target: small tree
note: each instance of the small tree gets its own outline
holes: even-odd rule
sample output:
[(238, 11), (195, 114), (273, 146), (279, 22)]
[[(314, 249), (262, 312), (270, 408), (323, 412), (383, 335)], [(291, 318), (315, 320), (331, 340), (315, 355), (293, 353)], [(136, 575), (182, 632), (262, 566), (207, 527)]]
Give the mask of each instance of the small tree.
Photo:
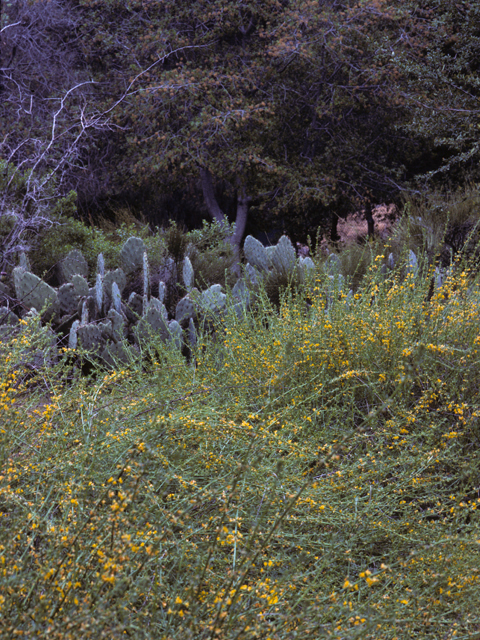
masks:
[(408, 142), (398, 135), (397, 126), (406, 116), (389, 60), (391, 47), (402, 47), (400, 36), (409, 18), (401, 8), (393, 8), (386, 1), (313, 3), (307, 0), (287, 4), (278, 0), (214, 3), (179, 0), (166, 7), (165, 3), (147, 4), (134, 0), (128, 4), (99, 0), (93, 12), (89, 0), (79, 0), (96, 27), (81, 31), (86, 59), (110, 93), (129, 90), (114, 115), (124, 131), (116, 141), (115, 168), (118, 183), (140, 186), (152, 182), (163, 184), (166, 174), (180, 182), (195, 179), (203, 191), (205, 206), (211, 217), (221, 222), (225, 216), (216, 197), (218, 185), (226, 185), (236, 200), (236, 225), (232, 242), (239, 244), (251, 205), (270, 205), (279, 213), (315, 202), (329, 212), (339, 200), (347, 200), (353, 207), (397, 194), (405, 176), (404, 163), (412, 151)]
[(20, 1), (14, 2), (0, 2), (0, 269), (5, 270), (14, 267), (18, 251), (28, 251), (37, 234), (41, 229), (54, 223), (60, 213), (74, 213), (76, 196), (74, 190), (88, 172), (89, 159), (95, 136), (111, 127), (107, 114), (101, 114), (90, 105), (93, 83), (86, 75), (81, 53), (76, 45), (78, 18), (70, 5), (54, 0)]

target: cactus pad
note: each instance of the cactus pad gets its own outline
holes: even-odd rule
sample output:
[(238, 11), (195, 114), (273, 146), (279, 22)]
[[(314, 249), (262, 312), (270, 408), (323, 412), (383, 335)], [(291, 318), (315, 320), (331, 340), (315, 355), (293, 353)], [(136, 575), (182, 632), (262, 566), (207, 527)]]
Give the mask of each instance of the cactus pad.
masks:
[(201, 294), (200, 304), (203, 311), (213, 313), (218, 312), (224, 309), (226, 305), (226, 296), (221, 290), (221, 285), (215, 284)]
[(78, 250), (75, 249), (70, 251), (60, 263), (58, 269), (60, 283), (71, 282), (74, 275), (80, 275), (87, 279), (88, 273), (88, 265), (82, 253)]
[(142, 267), (143, 261), (143, 256), (146, 250), (143, 240), (137, 237), (130, 237), (124, 244), (120, 253), (120, 261), (122, 269), (127, 275)]
[(79, 343), (85, 350), (93, 352), (98, 351), (102, 347), (105, 342), (105, 340), (99, 327), (95, 324), (86, 324), (78, 327), (77, 332)]
[(39, 312), (46, 306), (46, 318), (50, 319), (57, 310), (58, 304), (56, 291), (50, 286), (35, 275), (25, 270), (21, 267), (16, 267), (13, 271), (15, 289), (17, 298), (21, 301), (28, 307), (33, 307)]
[(173, 343), (179, 349), (181, 349), (183, 341), (183, 331), (181, 325), (175, 320), (171, 320), (168, 325), (169, 336), (168, 341)]
[(71, 283), (73, 284), (75, 290), (75, 294), (80, 297), (87, 297), (89, 294), (89, 288), (86, 279), (82, 276), (78, 274), (74, 274), (71, 279)]
[(145, 314), (138, 323), (135, 329), (135, 333), (138, 341), (148, 340), (158, 334), (164, 341), (168, 336), (168, 327), (164, 315), (161, 310), (159, 310), (156, 304), (150, 303)]
[(143, 299), (140, 295), (135, 292), (132, 292), (129, 297), (126, 307), (126, 312), (127, 318), (131, 323), (135, 323), (143, 313)]
[(244, 253), (247, 260), (252, 266), (256, 267), (262, 271), (268, 270), (269, 266), (269, 257), (262, 243), (250, 235), (246, 237), (244, 244)]
[(101, 359), (109, 366), (114, 367), (118, 364), (128, 364), (132, 359), (132, 352), (127, 343), (119, 342), (108, 343), (100, 354)]
[(183, 263), (183, 269), (182, 273), (185, 287), (189, 292), (192, 288), (194, 283), (194, 271), (189, 257), (186, 256)]
[(275, 251), (272, 252), (270, 257), (273, 268), (279, 272), (286, 273), (291, 273), (295, 267), (296, 261), (296, 252), (289, 238), (284, 235), (280, 239), (275, 247)]
[(19, 318), (7, 307), (2, 306), (0, 309), (0, 325), (9, 325), (13, 326), (19, 323)]
[(111, 300), (112, 308), (118, 312), (119, 314), (121, 311), (121, 294), (118, 286), (116, 282), (112, 282), (111, 295)]
[(79, 297), (76, 293), (74, 284), (69, 282), (62, 285), (58, 290), (57, 294), (61, 312), (65, 314), (71, 315), (77, 312), (78, 302)]
[(111, 309), (108, 313), (108, 319), (110, 320), (112, 327), (112, 336), (115, 342), (119, 342), (124, 338), (126, 333), (125, 328), (125, 319), (122, 314), (118, 313), (115, 309)]
[(74, 321), (70, 329), (68, 345), (69, 350), (70, 349), (75, 349), (77, 348), (78, 340), (78, 329), (80, 325), (80, 320), (75, 320), (77, 321)]
[(176, 307), (175, 316), (175, 320), (180, 323), (184, 320), (195, 317), (195, 306), (193, 300), (187, 295), (179, 301)]
[(125, 288), (126, 284), (126, 277), (124, 271), (119, 268), (112, 271), (108, 271), (105, 275), (103, 280), (105, 293), (109, 296), (113, 295), (112, 294), (112, 286), (115, 281), (121, 294)]

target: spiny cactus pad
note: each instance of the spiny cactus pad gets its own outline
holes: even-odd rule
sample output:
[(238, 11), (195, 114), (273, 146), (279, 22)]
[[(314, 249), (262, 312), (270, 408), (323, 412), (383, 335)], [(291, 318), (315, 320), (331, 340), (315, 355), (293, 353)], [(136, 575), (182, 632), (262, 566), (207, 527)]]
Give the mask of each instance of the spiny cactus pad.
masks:
[(196, 346), (197, 342), (197, 335), (195, 325), (193, 319), (194, 318), (190, 318), (188, 328), (188, 338), (190, 345), (192, 348)]
[(60, 305), (60, 309), (63, 314), (73, 315), (77, 310), (79, 297), (76, 293), (74, 284), (69, 282), (62, 285), (58, 290), (58, 301)]
[(178, 349), (181, 349), (183, 340), (183, 331), (181, 325), (175, 320), (171, 320), (168, 325), (168, 330), (170, 335), (168, 339), (170, 343), (173, 342)]
[(78, 326), (77, 332), (79, 343), (85, 350), (94, 352), (99, 350), (105, 342), (105, 340), (99, 327), (95, 324), (89, 324)]
[(341, 263), (339, 258), (335, 253), (331, 253), (328, 257), (324, 264), (324, 271), (329, 275), (333, 276), (339, 274), (341, 270)]
[(179, 301), (176, 307), (175, 316), (175, 320), (180, 323), (184, 320), (195, 317), (195, 306), (193, 300), (187, 295)]
[(129, 297), (126, 307), (127, 318), (131, 323), (135, 323), (143, 313), (143, 297), (136, 292), (132, 292)]
[(298, 263), (297, 274), (298, 272), (299, 281), (303, 283), (308, 275), (315, 272), (315, 264), (310, 257), (305, 257), (300, 256)]
[(186, 256), (183, 263), (183, 279), (185, 287), (189, 292), (192, 289), (194, 281), (194, 271), (189, 257)]
[(87, 279), (88, 273), (88, 264), (80, 250), (74, 249), (68, 253), (66, 257), (60, 262), (58, 269), (60, 282), (64, 283), (67, 282), (71, 282), (74, 275), (80, 275)]
[(290, 240), (287, 236), (282, 236), (275, 247), (275, 251), (270, 256), (273, 268), (278, 271), (284, 273), (291, 273), (295, 267), (296, 261), (296, 252)]
[(203, 311), (208, 312), (214, 313), (220, 311), (224, 309), (226, 305), (226, 295), (222, 291), (221, 284), (215, 284), (201, 294), (200, 300), (200, 304)]
[(121, 295), (120, 291), (116, 282), (112, 282), (111, 295), (111, 307), (119, 313), (121, 312)]
[(104, 296), (103, 279), (101, 274), (97, 273), (96, 277), (95, 290), (95, 300), (97, 312), (98, 315), (102, 315)]
[(137, 237), (130, 237), (124, 244), (120, 253), (120, 261), (122, 269), (127, 275), (142, 267), (143, 261), (143, 256), (146, 250), (143, 240)]
[(103, 322), (98, 323), (98, 327), (103, 338), (105, 339), (109, 339), (113, 338), (113, 332), (112, 323), (109, 318)]
[(269, 266), (269, 258), (263, 244), (252, 236), (250, 235), (246, 237), (244, 244), (244, 253), (247, 260), (252, 266), (256, 267), (262, 271), (268, 270)]
[(112, 367), (127, 364), (131, 362), (134, 351), (130, 348), (128, 344), (123, 342), (114, 342), (112, 343), (108, 343), (102, 351), (100, 355), (101, 359), (108, 365)]
[(15, 289), (17, 298), (27, 307), (33, 307), (40, 312), (46, 305), (46, 317), (50, 319), (57, 309), (57, 293), (53, 288), (31, 272), (26, 271), (21, 267), (16, 267), (13, 271)]
[(127, 280), (124, 271), (119, 268), (112, 271), (108, 271), (105, 275), (103, 279), (105, 293), (111, 298), (112, 292), (112, 286), (115, 281), (121, 294), (125, 288)]
[(78, 340), (78, 329), (80, 325), (80, 320), (75, 320), (77, 321), (74, 321), (70, 329), (69, 335), (68, 348), (71, 349), (75, 349), (77, 348)]
[(0, 309), (0, 325), (9, 325), (13, 326), (19, 324), (19, 319), (8, 307), (2, 306)]
[(161, 281), (165, 282), (166, 285), (172, 285), (176, 283), (177, 279), (177, 269), (174, 259), (168, 256), (163, 266), (160, 267), (159, 272), (159, 276)]
[(119, 313), (114, 309), (110, 309), (108, 313), (108, 317), (111, 322), (112, 328), (112, 334), (113, 340), (117, 342), (122, 340), (125, 336), (125, 319), (123, 315)]
[(87, 280), (82, 276), (78, 274), (74, 274), (71, 279), (71, 283), (73, 284), (75, 290), (75, 294), (80, 297), (87, 297), (89, 294), (89, 289)]
[(247, 285), (246, 281), (243, 279), (239, 279), (234, 286), (232, 290), (232, 294), (234, 298), (241, 302), (247, 307), (249, 306), (250, 302), (250, 292)]
[(100, 274), (103, 278), (105, 274), (105, 263), (103, 253), (100, 253), (97, 258), (97, 274)]
[(145, 315), (141, 319), (138, 323), (135, 329), (135, 333), (138, 341), (144, 341), (150, 339), (156, 335), (160, 335), (161, 339), (164, 340), (168, 338), (168, 327), (163, 313), (158, 308), (156, 304), (150, 304)]

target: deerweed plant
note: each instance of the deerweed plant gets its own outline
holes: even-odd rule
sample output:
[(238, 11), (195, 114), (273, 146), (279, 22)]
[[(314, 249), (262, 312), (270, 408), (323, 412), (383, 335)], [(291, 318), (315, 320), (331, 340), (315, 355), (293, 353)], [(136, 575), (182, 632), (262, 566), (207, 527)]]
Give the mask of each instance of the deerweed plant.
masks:
[(228, 312), (212, 336), (200, 333), (189, 364), (172, 345), (151, 343), (127, 368), (96, 372), (96, 378), (70, 378), (67, 353), (55, 364), (29, 366), (29, 356), (46, 331), (33, 321), (1, 345), (0, 386), (0, 637), (218, 639), (363, 638), (381, 639), (470, 637), (479, 631), (480, 479), (480, 289), (467, 264), (459, 262), (440, 290), (431, 288), (432, 271), (425, 267), (415, 274), (400, 266), (386, 277), (381, 271), (382, 255), (378, 255), (352, 298), (340, 284), (316, 275), (300, 290), (284, 293), (278, 310), (264, 295), (244, 318)]

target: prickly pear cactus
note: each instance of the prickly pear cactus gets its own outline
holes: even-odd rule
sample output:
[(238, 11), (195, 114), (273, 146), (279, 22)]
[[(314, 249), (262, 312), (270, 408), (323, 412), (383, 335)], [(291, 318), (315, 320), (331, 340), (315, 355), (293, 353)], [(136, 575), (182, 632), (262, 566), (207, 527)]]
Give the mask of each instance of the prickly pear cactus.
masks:
[(141, 342), (146, 341), (157, 335), (163, 340), (167, 339), (169, 335), (168, 330), (168, 326), (163, 313), (158, 308), (156, 304), (149, 304), (149, 305), (145, 314), (140, 320), (134, 330), (137, 342)]
[(0, 309), (0, 325), (8, 325), (13, 326), (19, 324), (19, 319), (8, 307), (2, 306)]
[(232, 294), (235, 299), (241, 302), (244, 306), (248, 307), (250, 303), (250, 299), (251, 295), (246, 282), (244, 279), (239, 279), (234, 286), (232, 290)]
[(136, 293), (137, 292), (132, 292), (130, 295), (125, 308), (126, 313), (128, 321), (134, 324), (143, 314), (143, 297)]
[(95, 324), (90, 323), (85, 325), (80, 325), (77, 330), (77, 334), (79, 343), (84, 349), (90, 352), (96, 352), (105, 344), (105, 340), (99, 327)]
[(270, 269), (273, 265), (273, 257), (276, 252), (276, 246), (269, 246), (264, 248), (268, 259), (268, 263)]
[(180, 323), (184, 320), (195, 317), (195, 306), (193, 300), (187, 295), (179, 301), (176, 307), (175, 316), (175, 320)]
[(335, 253), (331, 253), (328, 257), (324, 264), (324, 271), (329, 275), (334, 276), (340, 274), (341, 268), (341, 263), (339, 258)]
[(124, 244), (120, 253), (120, 261), (123, 271), (128, 275), (134, 271), (142, 267), (143, 261), (143, 256), (146, 250), (143, 240), (137, 237), (130, 237)]
[(290, 240), (287, 236), (282, 236), (275, 247), (275, 251), (272, 252), (270, 258), (272, 263), (272, 267), (276, 270), (283, 273), (291, 273), (295, 267), (296, 261), (296, 252)]
[(257, 268), (262, 271), (268, 270), (269, 266), (269, 257), (262, 243), (250, 235), (246, 237), (244, 244), (244, 254), (249, 264)]
[(71, 279), (71, 283), (73, 284), (75, 290), (75, 294), (80, 297), (87, 297), (89, 294), (89, 289), (87, 280), (82, 276), (78, 274), (74, 274)]
[(207, 313), (215, 313), (223, 310), (226, 305), (226, 295), (222, 292), (222, 288), (220, 284), (215, 284), (210, 287), (201, 294), (200, 301), (200, 305), (203, 311)]
[(82, 253), (79, 250), (75, 249), (68, 253), (66, 257), (61, 261), (58, 267), (58, 275), (60, 283), (71, 282), (74, 275), (79, 275), (86, 279), (88, 275), (88, 265)]
[(105, 293), (107, 296), (111, 297), (112, 293), (112, 287), (114, 282), (116, 283), (120, 293), (122, 293), (125, 288), (127, 280), (124, 271), (119, 268), (112, 271), (108, 271), (104, 276), (103, 280)]
[(159, 281), (158, 290), (158, 298), (163, 304), (165, 300), (166, 290), (166, 285), (163, 281)]
[(168, 319), (168, 313), (166, 308), (164, 304), (159, 300), (157, 298), (151, 297), (149, 304), (149, 307), (147, 305), (147, 309), (150, 307), (150, 308), (154, 308), (158, 310), (160, 312), (166, 322)]
[(61, 313), (64, 314), (72, 315), (77, 312), (79, 296), (76, 294), (75, 287), (73, 283), (66, 283), (59, 287), (57, 294)]
[(103, 253), (100, 253), (97, 258), (97, 274), (100, 274), (103, 278), (105, 274), (105, 263)]
[(407, 264), (407, 273), (412, 273), (415, 277), (418, 273), (418, 261), (415, 253), (411, 250), (409, 252)]
[(304, 257), (300, 256), (298, 263), (297, 271), (300, 282), (304, 283), (309, 274), (313, 274), (315, 271), (315, 264), (310, 257)]
[(97, 315), (102, 315), (104, 297), (103, 276), (99, 273), (97, 273), (95, 287), (95, 300), (97, 312)]
[(159, 279), (167, 285), (172, 285), (176, 283), (177, 279), (177, 269), (175, 261), (169, 256), (159, 270)]
[(79, 314), (81, 317), (81, 325), (87, 324), (90, 320), (94, 320), (96, 317), (96, 304), (94, 299), (92, 296), (88, 296), (88, 297), (80, 301), (80, 305)]
[(20, 253), (19, 251), (19, 266), (27, 271), (30, 271), (31, 269), (30, 263), (27, 256), (26, 256), (25, 252), (21, 251)]
[(116, 282), (112, 282), (111, 293), (111, 308), (115, 310), (117, 313), (121, 313), (121, 294), (118, 286)]
[(113, 368), (118, 365), (125, 365), (132, 361), (132, 357), (133, 355), (132, 350), (127, 343), (119, 342), (112, 342), (114, 343), (109, 343), (105, 346), (100, 355), (101, 358), (104, 363)]
[(197, 343), (197, 334), (193, 318), (190, 318), (189, 322), (188, 331), (187, 336), (188, 334), (188, 340), (191, 348), (195, 347)]
[(183, 279), (185, 287), (189, 292), (192, 289), (194, 281), (194, 273), (190, 258), (186, 256), (183, 263)]
[(98, 327), (100, 331), (101, 335), (104, 340), (111, 339), (113, 338), (113, 332), (112, 323), (110, 319), (98, 323)]
[(68, 348), (71, 349), (76, 349), (78, 344), (78, 329), (80, 325), (80, 320), (75, 320), (77, 321), (74, 321), (70, 329), (69, 335)]
[(37, 276), (25, 270), (21, 267), (16, 267), (13, 271), (13, 276), (16, 296), (25, 306), (34, 308), (39, 312), (46, 306), (45, 316), (47, 320), (51, 318), (58, 309), (57, 293), (52, 287), (43, 281)]
[(183, 341), (183, 331), (181, 325), (175, 320), (171, 320), (168, 325), (168, 330), (169, 334), (168, 341), (174, 343), (177, 349), (181, 349)]
[(110, 320), (112, 327), (112, 337), (115, 342), (120, 342), (126, 335), (125, 317), (114, 309), (110, 309), (108, 313), (108, 319)]
[(249, 282), (254, 286), (257, 286), (260, 278), (259, 277), (259, 272), (249, 263), (247, 263), (245, 267), (245, 273), (247, 277)]

